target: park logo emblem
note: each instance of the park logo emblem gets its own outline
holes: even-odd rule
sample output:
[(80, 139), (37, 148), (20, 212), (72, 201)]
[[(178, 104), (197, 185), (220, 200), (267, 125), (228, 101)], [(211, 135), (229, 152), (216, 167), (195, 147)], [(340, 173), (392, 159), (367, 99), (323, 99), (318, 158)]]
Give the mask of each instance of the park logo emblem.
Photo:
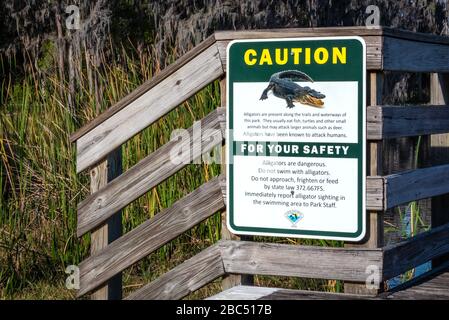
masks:
[(297, 210), (289, 210), (283, 215), (292, 223), (292, 227), (296, 228), (297, 225), (299, 221), (300, 221), (304, 218), (304, 214), (300, 212)]

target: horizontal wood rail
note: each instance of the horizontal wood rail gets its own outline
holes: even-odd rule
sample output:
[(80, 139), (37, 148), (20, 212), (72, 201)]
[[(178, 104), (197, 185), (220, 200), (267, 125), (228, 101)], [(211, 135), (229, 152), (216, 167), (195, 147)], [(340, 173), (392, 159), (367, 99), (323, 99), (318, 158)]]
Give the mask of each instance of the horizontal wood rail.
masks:
[(366, 279), (366, 268), (371, 265), (378, 266), (382, 271), (382, 249), (345, 248), (325, 247), (279, 244), (238, 241), (231, 241), (226, 243), (220, 244), (225, 271), (229, 273), (289, 276), (299, 277), (343, 280), (360, 281), (364, 282)]
[[(150, 125), (210, 83), (225, 73), (226, 59), (226, 47), (230, 40), (240, 39), (276, 37), (283, 38), (320, 36), (355, 35), (363, 37), (367, 44), (367, 69), (372, 70), (389, 70), (419, 72), (449, 72), (449, 42), (447, 38), (433, 35), (414, 33), (381, 27), (377, 28), (351, 27), (339, 28), (315, 28), (245, 31), (231, 31), (217, 32), (172, 65), (131, 93), (98, 117), (76, 132), (71, 137), (71, 141), (77, 141), (77, 172), (82, 171), (97, 163), (113, 150)], [(407, 52), (407, 55), (398, 55), (397, 52)]]
[[(211, 150), (216, 145), (221, 143), (224, 138), (224, 133), (225, 113), (224, 108), (218, 108), (200, 121), (202, 135), (193, 134), (194, 126), (188, 129), (190, 140), (186, 139), (174, 139), (169, 142), (142, 160), (137, 164), (117, 178), (95, 193), (89, 196), (78, 205), (78, 215), (77, 234), (80, 236), (102, 224), (112, 215), (172, 175), (186, 166), (192, 160), (198, 158), (202, 154)], [(184, 152), (172, 160), (174, 150), (188, 150), (192, 152)], [(191, 148), (192, 145), (201, 146), (201, 148)]]
[(445, 300), (447, 301), (449, 297), (449, 273), (448, 264), (442, 268), (438, 267), (411, 280), (377, 296), (327, 292), (323, 292), (304, 290), (296, 290), (280, 288), (239, 285), (217, 294), (206, 299), (207, 300)]
[(383, 253), (381, 249), (334, 248), (278, 244), (250, 242), (242, 241), (221, 240), (219, 242), (179, 265), (159, 278), (132, 293), (127, 299), (180, 299), (217, 278), (230, 273), (291, 276), (298, 277), (366, 281), (366, 267), (371, 266), (377, 266), (382, 274), (382, 259)]
[(169, 208), (164, 210), (115, 241), (99, 252), (89, 257), (80, 264), (80, 289), (77, 294), (81, 296), (98, 287), (118, 273), (140, 260), (175, 238), (224, 208), (225, 204), (223, 197), (223, 187), (226, 183), (223, 175), (206, 183), (174, 204)]
[(366, 268), (377, 267), (383, 281), (390, 279), (434, 258), (449, 252), (449, 224), (428, 231), (398, 244), (379, 249), (349, 248), (336, 248), (309, 246), (222, 240), (197, 255), (182, 263), (167, 273), (128, 296), (127, 299), (180, 299), (217, 278), (227, 274), (247, 274), (270, 275), (326, 279), (334, 279), (365, 282), (367, 278)]
[(129, 300), (159, 300), (180, 299), (184, 297), (225, 274), (225, 272), (221, 256), (220, 247), (217, 245), (213, 245), (186, 261), (166, 273), (152, 282), (137, 290), (124, 299)]
[(207, 300), (348, 300), (375, 299), (374, 297), (368, 296), (341, 293), (325, 292), (302, 290), (267, 287), (251, 286), (239, 285), (217, 294), (206, 299)]
[(383, 211), (408, 202), (432, 197), (447, 193), (449, 193), (449, 165), (442, 165), (433, 167), (406, 171), (381, 177), (377, 177), (373, 176), (367, 177), (367, 191), (366, 195), (367, 203), (367, 210)]
[(449, 61), (449, 47), (447, 43), (440, 44), (434, 43), (422, 42), (411, 39), (394, 38), (387, 36), (383, 38), (382, 53), (383, 57), (382, 61), (381, 70), (412, 72), (449, 72), (449, 64), (446, 62)]
[(402, 137), (435, 134), (445, 133), (449, 132), (449, 106), (371, 106), (367, 108), (367, 140), (377, 140)]
[(105, 121), (116, 113), (125, 108), (129, 104), (163, 81), (190, 61), (194, 59), (198, 55), (215, 43), (215, 39), (213, 35), (202, 42), (197, 46), (182, 56), (173, 63), (170, 64), (160, 72), (150, 79), (145, 82), (112, 106), (89, 122), (70, 136), (70, 141), (74, 142), (91, 130)]
[(421, 299), (426, 300), (442, 300), (449, 300), (449, 262), (447, 261), (442, 264), (437, 266), (432, 266), (432, 269), (424, 273), (417, 275), (412, 279), (393, 288), (386, 293), (382, 294), (382, 296), (386, 296), (387, 299), (402, 300), (400, 299), (415, 300)]
[(109, 153), (169, 112), (213, 81), (224, 74), (216, 46), (210, 46), (195, 57), (165, 78), (135, 99), (128, 98), (131, 102), (98, 125), (77, 139), (77, 172), (80, 172), (97, 163)]
[[(420, 33), (416, 33), (384, 27), (373, 28), (355, 27), (339, 27), (337, 28), (303, 28), (237, 31), (223, 31), (214, 33), (216, 38), (221, 57), (226, 57), (226, 47), (229, 42), (236, 39), (290, 38), (295, 37), (344, 36), (349, 36), (353, 35), (362, 37), (366, 41), (367, 63), (367, 70), (384, 70), (418, 72), (449, 72), (449, 66), (447, 62), (449, 58), (449, 42), (447, 37)], [(398, 54), (398, 52), (407, 52), (407, 54)], [(222, 62), (226, 65), (226, 59)]]
[(390, 175), (384, 177), (385, 181), (385, 200), (385, 210), (411, 201), (423, 199), (449, 193), (449, 164), (427, 168), (412, 170)]
[(349, 27), (342, 30), (338, 28), (302, 28), (259, 30), (237, 31), (220, 31), (215, 33), (215, 38), (217, 41), (217, 46), (222, 58), (223, 68), (226, 68), (227, 59), (226, 52), (227, 45), (233, 40), (246, 39), (281, 38), (319, 37), (320, 36), (324, 37), (329, 36), (348, 36), (352, 35), (356, 36), (360, 36), (365, 40), (366, 44), (367, 62), (366, 60), (368, 70), (376, 70), (381, 68), (382, 62), (382, 29), (378, 28), (368, 30), (367, 28)]
[(217, 41), (224, 40), (252, 39), (275, 38), (309, 37), (347, 36), (359, 36), (363, 37), (370, 36), (385, 36), (402, 39), (410, 40), (427, 43), (449, 45), (449, 39), (446, 37), (428, 33), (422, 33), (381, 26), (377, 27), (359, 27), (350, 26), (346, 27), (329, 27), (307, 28), (290, 28), (268, 29), (249, 30), (239, 31), (216, 31), (214, 36)]
[(408, 240), (384, 248), (384, 256), (383, 279), (387, 280), (399, 275), (433, 259), (449, 252), (449, 224), (445, 224), (445, 225), (434, 228), (429, 231), (420, 234)]

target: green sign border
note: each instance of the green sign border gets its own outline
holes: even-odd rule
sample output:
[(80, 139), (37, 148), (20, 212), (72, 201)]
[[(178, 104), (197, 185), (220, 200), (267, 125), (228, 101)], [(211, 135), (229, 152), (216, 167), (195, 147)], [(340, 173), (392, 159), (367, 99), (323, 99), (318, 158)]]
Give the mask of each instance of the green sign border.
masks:
[[(227, 225), (231, 232), (242, 235), (253, 235), (308, 238), (338, 240), (360, 241), (364, 238), (366, 231), (366, 201), (365, 197), (366, 191), (366, 83), (366, 45), (363, 38), (355, 36), (350, 36), (346, 37), (322, 37), (302, 38), (268, 39), (237, 40), (230, 42), (227, 48), (227, 139), (226, 147), (227, 167)], [(272, 46), (276, 43), (295, 42), (303, 45), (307, 41), (309, 46), (324, 46), (323, 41), (332, 43), (346, 41), (358, 41), (362, 49), (360, 72), (357, 72), (357, 78), (349, 81), (358, 81), (358, 111), (359, 109), (358, 120), (359, 125), (358, 132), (358, 144), (359, 148), (358, 155), (358, 181), (359, 187), (358, 200), (358, 226), (357, 231), (353, 233), (347, 232), (339, 232), (320, 230), (311, 230), (251, 227), (252, 226), (238, 226), (234, 224), (234, 198), (233, 191), (234, 180), (233, 163), (228, 160), (234, 157), (233, 150), (236, 142), (230, 135), (230, 131), (233, 127), (233, 88), (235, 68), (243, 72), (241, 64), (241, 54), (237, 54), (240, 60), (233, 57), (233, 46), (250, 43), (253, 45), (263, 44)], [(328, 81), (345, 81), (342, 79), (333, 79), (331, 75)], [(268, 73), (272, 73), (276, 72), (275, 67), (270, 67)], [(309, 72), (301, 66), (302, 70), (307, 73)], [(235, 67), (233, 65), (235, 60), (237, 62)], [(254, 81), (248, 78), (247, 82)], [(309, 69), (312, 68), (309, 64)]]

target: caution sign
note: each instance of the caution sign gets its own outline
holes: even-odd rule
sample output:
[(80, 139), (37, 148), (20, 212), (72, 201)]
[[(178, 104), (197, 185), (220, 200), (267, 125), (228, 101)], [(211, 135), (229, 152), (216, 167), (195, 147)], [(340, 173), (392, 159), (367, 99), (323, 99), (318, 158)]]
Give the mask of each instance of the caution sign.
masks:
[(364, 40), (358, 37), (334, 37), (330, 38), (273, 39), (232, 41), (227, 49), (228, 62), (227, 67), (227, 195), (228, 229), (237, 234), (328, 239), (356, 241), (363, 239), (365, 232), (365, 140), (365, 90), (366, 50)]

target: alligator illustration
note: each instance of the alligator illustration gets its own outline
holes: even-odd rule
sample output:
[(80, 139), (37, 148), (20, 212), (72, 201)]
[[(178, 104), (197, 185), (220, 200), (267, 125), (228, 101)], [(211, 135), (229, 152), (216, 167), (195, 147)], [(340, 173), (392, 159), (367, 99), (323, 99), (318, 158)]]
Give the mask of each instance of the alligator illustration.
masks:
[(287, 108), (292, 108), (295, 106), (292, 102), (299, 102), (299, 103), (316, 107), (323, 108), (324, 103), (321, 99), (325, 98), (325, 95), (307, 86), (303, 87), (295, 83), (294, 81), (308, 81), (313, 82), (313, 79), (305, 73), (297, 70), (286, 70), (273, 74), (270, 79), (269, 85), (263, 92), (259, 100), (264, 100), (268, 98), (268, 92), (271, 90), (275, 96), (286, 100), (287, 104)]

